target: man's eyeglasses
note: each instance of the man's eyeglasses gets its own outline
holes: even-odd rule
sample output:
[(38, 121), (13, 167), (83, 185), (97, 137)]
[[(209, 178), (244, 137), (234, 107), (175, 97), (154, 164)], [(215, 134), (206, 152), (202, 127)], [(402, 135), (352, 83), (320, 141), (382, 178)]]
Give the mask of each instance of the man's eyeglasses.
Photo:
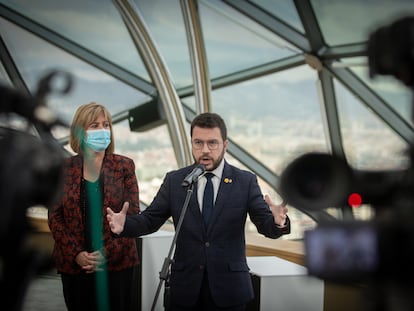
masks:
[(204, 149), (203, 148), (205, 143), (206, 143), (208, 148), (211, 150), (215, 150), (219, 147), (220, 143), (220, 142), (216, 140), (212, 140), (205, 142), (204, 141), (200, 140), (193, 140), (192, 143), (193, 149), (198, 150)]

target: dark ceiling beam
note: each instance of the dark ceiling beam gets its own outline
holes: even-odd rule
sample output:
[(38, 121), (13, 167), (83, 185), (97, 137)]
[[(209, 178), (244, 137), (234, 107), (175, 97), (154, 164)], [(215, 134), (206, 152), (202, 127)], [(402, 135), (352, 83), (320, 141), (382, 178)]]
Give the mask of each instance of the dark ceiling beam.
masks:
[(383, 100), (355, 75), (347, 68), (340, 68), (328, 67), (332, 75), (336, 77), (350, 92), (360, 99), (362, 103), (381, 119), (392, 129), (405, 140), (409, 144), (414, 140), (414, 129), (412, 125), (403, 118), (388, 104)]
[(130, 72), (100, 56), (88, 50), (72, 41), (20, 14), (4, 5), (0, 4), (0, 16), (41, 38), (62, 49), (104, 72), (150, 96), (154, 95), (156, 92), (156, 88), (149, 82), (142, 79), (136, 75)]
[(316, 17), (311, 4), (310, 1), (294, 0), (294, 3), (303, 26), (305, 31), (305, 35), (308, 41), (309, 41), (310, 49), (304, 51), (312, 54), (317, 55), (320, 50), (326, 46), (325, 42)]
[(339, 116), (338, 108), (336, 102), (332, 77), (330, 73), (325, 69), (318, 71), (319, 77), (318, 92), (320, 92), (322, 97), (321, 109), (322, 115), (323, 120), (325, 124), (324, 128), (326, 129), (325, 132), (326, 137), (330, 145), (330, 149), (333, 154), (341, 159), (345, 159), (345, 154), (343, 146)]
[(291, 57), (286, 58), (272, 62), (257, 66), (244, 70), (233, 73), (228, 75), (213, 79), (212, 81), (213, 89), (227, 86), (233, 84), (238, 83), (256, 78), (275, 73), (279, 72), (305, 64), (305, 59), (303, 55), (296, 55)]
[[(215, 78), (211, 80), (211, 85), (213, 90), (232, 85), (256, 78), (275, 73), (299, 66), (305, 64), (305, 59), (303, 55), (297, 55), (290, 57), (254, 67), (243, 70), (227, 75)], [(192, 96), (194, 93), (193, 85), (188, 87), (184, 87), (177, 90), (180, 97)]]
[(270, 14), (254, 4), (249, 1), (233, 0), (223, 0), (227, 4), (258, 23), (272, 32), (276, 34), (299, 49), (308, 52), (312, 49), (311, 48), (307, 39), (305, 36), (286, 23), (282, 20)]
[(367, 55), (366, 48), (366, 44), (362, 43), (359, 43), (355, 44), (351, 44), (333, 47), (325, 47), (321, 49), (318, 53), (319, 54), (321, 59), (325, 60), (332, 59), (336, 59), (354, 57), (358, 57), (365, 56)]
[(293, 0), (305, 31), (305, 33), (311, 47), (311, 51), (307, 57), (307, 59), (312, 62), (308, 64), (317, 70), (319, 79), (318, 84), (318, 90), (321, 94), (320, 103), (326, 138), (329, 145), (330, 152), (339, 157), (345, 159), (345, 155), (341, 133), (341, 129), (339, 120), (339, 116), (333, 80), (331, 75), (327, 69), (327, 66), (331, 65), (331, 61), (327, 63), (323, 61), (327, 55), (329, 50), (324, 40), (322, 32), (310, 1)]
[(30, 92), (20, 73), (20, 72), (15, 63), (2, 37), (0, 35), (0, 60), (7, 74), (9, 79), (14, 87), (29, 96)]

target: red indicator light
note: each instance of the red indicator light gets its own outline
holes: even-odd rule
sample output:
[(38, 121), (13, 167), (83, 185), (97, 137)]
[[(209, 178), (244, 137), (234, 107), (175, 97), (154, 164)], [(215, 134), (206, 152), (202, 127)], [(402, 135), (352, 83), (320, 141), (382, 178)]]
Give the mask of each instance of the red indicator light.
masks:
[(360, 194), (356, 193), (351, 193), (348, 198), (348, 204), (352, 207), (359, 207), (362, 203), (362, 198)]

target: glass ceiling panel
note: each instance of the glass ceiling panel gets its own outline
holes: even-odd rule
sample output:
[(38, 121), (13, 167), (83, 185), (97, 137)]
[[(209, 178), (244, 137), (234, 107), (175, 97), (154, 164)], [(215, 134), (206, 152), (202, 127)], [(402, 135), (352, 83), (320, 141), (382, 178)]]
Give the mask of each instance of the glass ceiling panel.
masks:
[(305, 65), (297, 68), (251, 80), (224, 88), (212, 91), (212, 110), (223, 116), (228, 127), (229, 137), (274, 172), (280, 174), (286, 164), (294, 157), (304, 152), (313, 151), (327, 152), (327, 148), (320, 111), (316, 85), (318, 79), (314, 71)]
[(22, 14), (84, 47), (93, 52), (140, 76), (150, 82), (150, 80), (142, 61), (118, 12), (110, 0), (73, 0), (69, 1), (61, 0), (32, 0), (28, 1), (20, 0), (0, 0), (0, 2), (6, 5)]
[(193, 84), (191, 66), (189, 55), (188, 46), (183, 17), (180, 5), (180, 0), (154, 0), (150, 1), (146, 0), (134, 0), (142, 15), (149, 29), (150, 34), (155, 42), (157, 48), (161, 54), (163, 59), (166, 63), (175, 87), (178, 88)]
[(287, 0), (282, 1), (266, 0), (252, 0), (250, 1), (261, 7), (269, 13), (282, 20), (299, 31), (304, 34), (305, 32), (302, 24), (293, 1)]
[(204, 39), (205, 42), (210, 75), (212, 79), (259, 65), (277, 60), (300, 53), (298, 50), (274, 34), (220, 1), (216, 0), (200, 1), (199, 6)]
[(345, 153), (348, 161), (354, 168), (366, 170), (392, 169), (405, 168), (408, 163), (408, 158), (404, 153), (408, 147), (406, 143), (384, 123), (361, 103), (357, 98), (346, 89), (342, 84), (335, 80), (335, 90), (337, 97), (340, 121)]
[(72, 90), (67, 96), (51, 96), (48, 100), (48, 105), (56, 111), (58, 111), (61, 117), (70, 123), (75, 110), (79, 105), (94, 101), (102, 103), (114, 114), (127, 110), (140, 104), (149, 101), (150, 97), (115, 79), (111, 76), (91, 66), (43, 40), (20, 28), (0, 18), (0, 23), (3, 39), (21, 73), (29, 89), (33, 92), (37, 89), (38, 80), (51, 70), (58, 69), (71, 73), (74, 78), (74, 85)]
[(345, 1), (341, 0), (311, 0), (314, 10), (326, 43), (331, 46), (347, 44), (367, 41), (370, 33), (377, 28), (393, 21), (404, 15), (414, 14), (414, 1), (410, 0), (349, 0)]
[(413, 95), (409, 88), (405, 86), (402, 82), (391, 76), (378, 75), (372, 79), (369, 76), (368, 65), (362, 66), (353, 66), (352, 64), (363, 64), (363, 63), (367, 64), (366, 58), (349, 58), (343, 62), (345, 63), (350, 62), (349, 68), (384, 100), (409, 123), (413, 124), (412, 115), (412, 97)]
[(115, 137), (115, 152), (125, 155), (133, 159), (135, 163), (137, 176), (140, 190), (140, 200), (148, 205), (152, 201), (162, 182), (166, 172), (177, 169), (178, 165), (175, 156), (171, 143), (167, 125), (163, 125), (144, 132), (130, 132), (128, 121), (124, 121), (115, 125), (113, 129)]
[[(308, 229), (314, 228), (316, 224), (315, 221), (305, 214), (297, 209), (289, 205), (289, 215), (290, 219), (293, 224), (301, 224), (292, 226), (290, 234), (286, 236), (280, 237), (283, 239), (293, 240), (297, 240), (302, 239), (304, 235), (304, 231)], [(279, 204), (283, 201), (277, 192), (273, 190), (274, 185), (270, 185), (258, 177), (258, 183), (264, 196), (265, 195), (268, 194), (274, 203)], [(226, 160), (231, 164), (242, 169), (250, 171), (247, 168), (235, 158), (228, 153), (225, 156)], [(246, 226), (245, 231), (251, 233), (258, 233), (255, 225), (251, 222), (249, 216), (246, 222)]]

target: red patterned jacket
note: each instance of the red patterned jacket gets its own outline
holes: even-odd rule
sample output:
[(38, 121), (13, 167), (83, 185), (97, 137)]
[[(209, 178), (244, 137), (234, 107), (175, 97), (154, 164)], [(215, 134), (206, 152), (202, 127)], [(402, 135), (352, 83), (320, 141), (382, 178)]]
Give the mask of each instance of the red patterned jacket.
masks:
[[(137, 179), (135, 173), (135, 165), (133, 160), (121, 155), (112, 154), (105, 156), (102, 166), (102, 170), (104, 178), (102, 215), (103, 235), (103, 243), (105, 251), (107, 270), (112, 271), (118, 271), (139, 264), (135, 238), (116, 238), (111, 232), (106, 217), (106, 207), (110, 207), (116, 212), (120, 211), (124, 202), (129, 201), (130, 205), (128, 213), (133, 214), (139, 213), (139, 197)], [(60, 272), (71, 274), (77, 274), (83, 271), (75, 261), (77, 254), (84, 250), (84, 228), (80, 203), (80, 189), (83, 165), (82, 157), (77, 155), (66, 159), (65, 162), (63, 194), (58, 202), (49, 212), (48, 223), (55, 242), (53, 256), (56, 268)]]

